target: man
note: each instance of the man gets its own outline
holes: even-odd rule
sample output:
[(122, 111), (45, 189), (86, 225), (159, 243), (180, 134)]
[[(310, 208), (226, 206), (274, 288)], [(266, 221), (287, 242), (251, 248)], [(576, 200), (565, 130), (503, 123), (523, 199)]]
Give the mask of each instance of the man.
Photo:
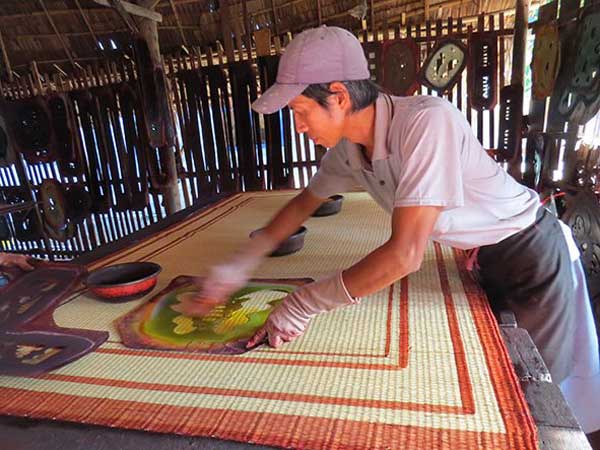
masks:
[[(474, 249), (474, 259), (479, 263), (482, 282), (495, 308), (509, 307), (515, 312), (519, 325), (527, 329), (541, 352), (556, 384), (576, 376), (593, 377), (598, 371), (598, 348), (581, 266), (573, 239), (556, 218), (541, 207), (537, 193), (516, 182), (487, 155), (462, 114), (445, 100), (435, 97), (419, 96), (399, 98), (384, 94), (371, 82), (367, 62), (360, 44), (352, 34), (340, 28), (326, 26), (302, 32), (288, 45), (280, 61), (276, 83), (254, 103), (253, 108), (263, 114), (272, 113), (288, 105), (293, 112), (297, 131), (307, 134), (316, 143), (329, 148), (309, 186), (287, 204), (249, 244), (225, 263), (213, 268), (200, 295), (217, 303), (244, 285), (261, 259), (292, 233), (331, 195), (349, 190), (359, 182), (391, 216), (391, 236), (389, 240), (352, 266), (329, 277), (304, 286), (287, 296), (271, 314), (265, 325), (248, 343), (251, 348), (266, 339), (275, 347), (301, 336), (315, 314), (356, 303), (359, 298), (375, 292), (419, 269), (429, 239), (465, 250)], [(184, 313), (197, 314), (204, 308), (201, 301), (180, 305)], [(600, 427), (600, 419), (585, 416), (588, 432)]]

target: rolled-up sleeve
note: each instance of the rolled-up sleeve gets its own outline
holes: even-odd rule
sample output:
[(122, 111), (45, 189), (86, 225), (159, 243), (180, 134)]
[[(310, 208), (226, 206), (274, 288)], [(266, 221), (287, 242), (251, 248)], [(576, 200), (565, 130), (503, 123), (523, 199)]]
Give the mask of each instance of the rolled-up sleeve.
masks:
[(445, 210), (464, 206), (461, 154), (465, 139), (464, 129), (458, 117), (448, 107), (436, 106), (421, 110), (408, 122), (402, 124), (390, 139), (391, 146), (401, 146), (401, 151), (391, 151), (399, 160), (401, 169), (394, 200), (394, 207), (411, 206), (442, 206)]
[(343, 147), (334, 147), (326, 152), (321, 161), (319, 169), (309, 182), (308, 188), (315, 196), (325, 199), (336, 194), (348, 191), (355, 187), (357, 183), (354, 179), (346, 161)]

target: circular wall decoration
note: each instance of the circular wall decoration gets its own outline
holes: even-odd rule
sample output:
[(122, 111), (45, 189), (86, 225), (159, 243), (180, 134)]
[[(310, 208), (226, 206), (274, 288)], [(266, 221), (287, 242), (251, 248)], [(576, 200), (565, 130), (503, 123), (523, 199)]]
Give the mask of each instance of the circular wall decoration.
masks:
[(438, 41), (435, 46), (429, 54), (421, 70), (421, 79), (423, 84), (440, 93), (450, 91), (458, 81), (467, 63), (467, 49), (459, 40), (451, 38), (446, 38)]
[(535, 39), (533, 51), (533, 56), (531, 64), (532, 78), (532, 92), (535, 99), (542, 100), (552, 94), (557, 77), (559, 72), (561, 60), (561, 49), (558, 26), (556, 22), (542, 25), (535, 29)]

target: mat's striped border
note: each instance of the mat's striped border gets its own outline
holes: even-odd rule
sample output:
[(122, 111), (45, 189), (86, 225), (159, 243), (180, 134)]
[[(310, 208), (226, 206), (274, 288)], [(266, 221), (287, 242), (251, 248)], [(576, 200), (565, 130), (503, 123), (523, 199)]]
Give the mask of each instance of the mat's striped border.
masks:
[[(475, 410), (472, 386), (463, 346), (460, 337), (460, 330), (449, 285), (444, 259), (440, 247), (436, 244), (435, 253), (448, 319), (448, 324), (454, 348), (454, 355), (457, 371), (458, 384), (461, 400), (461, 406), (418, 403), (411, 402), (345, 398), (300, 394), (273, 393), (269, 392), (196, 386), (136, 382), (105, 378), (55, 374), (47, 374), (41, 378), (48, 380), (103, 386), (111, 386), (132, 389), (167, 392), (243, 397), (267, 400), (276, 400), (322, 404), (329, 404), (387, 409), (400, 409), (436, 413), (459, 414), (474, 414)], [(328, 367), (339, 367), (355, 369), (388, 370), (403, 370), (408, 363), (407, 359), (399, 361), (399, 365), (389, 365), (346, 363), (331, 361), (305, 361), (271, 358), (257, 358), (222, 355), (195, 354), (172, 352), (142, 351), (130, 349), (100, 349), (98, 352), (134, 356), (158, 356), (162, 358), (231, 362), (237, 364), (270, 364), (296, 366)], [(408, 356), (408, 322), (401, 331), (401, 346), (405, 346), (399, 354)], [(401, 280), (401, 303), (408, 304), (408, 277)]]
[(29, 391), (18, 389), (5, 389), (0, 392), (0, 406), (14, 415), (26, 415), (33, 418), (54, 418), (67, 421), (146, 431), (211, 437), (265, 445), (279, 446), (287, 448), (303, 448), (336, 450), (415, 449), (451, 448), (456, 449), (492, 449), (533, 450), (537, 448), (534, 434), (519, 433), (518, 423), (512, 423), (513, 429), (505, 433), (475, 432), (414, 426), (391, 425), (348, 420), (309, 417), (176, 406), (102, 398), (92, 399), (70, 395), (40, 392), (31, 397)]
[[(537, 449), (536, 429), (528, 410), (494, 319), (489, 308), (484, 306), (485, 296), (463, 268), (465, 254), (455, 250), (454, 255), (482, 345), (499, 408), (507, 430), (506, 434), (389, 425), (347, 420), (302, 417), (277, 414), (218, 410), (106, 399), (93, 399), (71, 395), (39, 392), (8, 388), (0, 389), (0, 406), (5, 414), (22, 415), (40, 418), (51, 417), (64, 420), (151, 431), (210, 436), (241, 441), (288, 447), (304, 446), (333, 449), (372, 449), (392, 444), (399, 447), (435, 448), (443, 441), (455, 448), (497, 447), (515, 449)], [(441, 248), (436, 244), (436, 252), (447, 310), (452, 301)], [(459, 358), (457, 365), (459, 372), (468, 371), (465, 360), (461, 363)], [(497, 379), (499, 372), (509, 378), (504, 383)], [(166, 417), (179, 417), (177, 423), (168, 423)], [(448, 315), (449, 323), (457, 320), (455, 312)], [(232, 421), (236, 423), (236, 431), (227, 425)]]

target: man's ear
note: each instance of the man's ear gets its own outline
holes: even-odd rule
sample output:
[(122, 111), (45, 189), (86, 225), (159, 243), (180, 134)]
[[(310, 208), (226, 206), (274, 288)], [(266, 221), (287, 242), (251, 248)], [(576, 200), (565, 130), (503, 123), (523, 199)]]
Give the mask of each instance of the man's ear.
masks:
[(330, 92), (333, 94), (330, 101), (334, 102), (338, 104), (339, 108), (346, 112), (351, 111), (352, 105), (349, 93), (345, 85), (341, 82), (335, 81), (330, 84), (329, 87)]

